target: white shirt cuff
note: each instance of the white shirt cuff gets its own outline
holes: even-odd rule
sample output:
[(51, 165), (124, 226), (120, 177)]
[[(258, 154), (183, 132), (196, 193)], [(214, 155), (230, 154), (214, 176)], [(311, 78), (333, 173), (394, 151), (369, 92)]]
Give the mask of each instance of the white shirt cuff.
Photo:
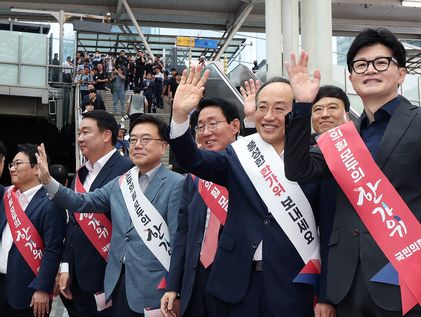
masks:
[(51, 178), (51, 180), (48, 184), (44, 185), (43, 186), (47, 192), (49, 199), (53, 199), (56, 193), (58, 192), (60, 184), (53, 178)]
[(65, 262), (62, 262), (60, 265), (60, 273), (68, 273), (69, 271), (69, 263)]
[(177, 138), (181, 136), (189, 129), (190, 119), (187, 119), (186, 121), (180, 124), (176, 123), (173, 119), (171, 122), (170, 134), (170, 138), (173, 139)]
[(251, 121), (246, 118), (243, 119), (244, 125), (244, 127), (247, 128), (255, 128), (256, 126), (255, 122), (253, 121)]

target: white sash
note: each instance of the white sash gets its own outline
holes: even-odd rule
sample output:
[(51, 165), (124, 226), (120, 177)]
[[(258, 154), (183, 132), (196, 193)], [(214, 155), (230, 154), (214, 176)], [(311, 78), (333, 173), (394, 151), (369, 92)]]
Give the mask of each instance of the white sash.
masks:
[(319, 238), (313, 212), (309, 203), (298, 183), (289, 181), (285, 176), (283, 160), (279, 156), (271, 145), (267, 143), (257, 133), (238, 140), (232, 144), (232, 145), (243, 168), (256, 190), (279, 225), (288, 237), (300, 255), (305, 264), (312, 259), (316, 259), (320, 260), (319, 249)]
[(138, 180), (139, 170), (136, 166), (122, 176), (121, 187), (121, 191), (132, 222), (138, 234), (149, 249), (164, 267), (169, 272), (170, 258), (171, 253), (169, 229), (165, 221), (161, 215), (141, 191)]

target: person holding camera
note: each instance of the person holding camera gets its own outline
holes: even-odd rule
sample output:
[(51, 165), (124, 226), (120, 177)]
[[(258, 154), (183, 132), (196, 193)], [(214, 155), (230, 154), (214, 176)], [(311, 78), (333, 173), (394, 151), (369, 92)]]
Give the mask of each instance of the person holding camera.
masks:
[(120, 113), (124, 116), (125, 104), (125, 81), (126, 77), (124, 73), (123, 68), (119, 65), (116, 70), (114, 70), (111, 76), (111, 80), (113, 84), (113, 88), (112, 92), (113, 98), (113, 113), (118, 113), (117, 107), (118, 105), (119, 100), (120, 102), (120, 109), (121, 109)]

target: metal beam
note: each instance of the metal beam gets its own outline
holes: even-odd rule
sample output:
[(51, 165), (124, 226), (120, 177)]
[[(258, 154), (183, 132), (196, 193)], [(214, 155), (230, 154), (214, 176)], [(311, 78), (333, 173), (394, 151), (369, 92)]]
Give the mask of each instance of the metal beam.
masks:
[(115, 18), (115, 22), (117, 23), (119, 22), (122, 9), (123, 5), (123, 1), (122, 0), (118, 0), (117, 6), (116, 7)]
[(124, 6), (126, 11), (130, 18), (130, 19), (138, 32), (141, 39), (148, 53), (149, 57), (150, 58), (154, 59), (154, 55), (140, 27), (136, 20), (136, 19), (131, 10), (126, 0), (121, 0)]
[(219, 61), (219, 60), (226, 49), (229, 45), (230, 42), (242, 25), (252, 10), (254, 6), (254, 2), (249, 2), (243, 9), (242, 11), (234, 22), (229, 31), (226, 38), (224, 43), (218, 50), (214, 58), (213, 57), (213, 61)]

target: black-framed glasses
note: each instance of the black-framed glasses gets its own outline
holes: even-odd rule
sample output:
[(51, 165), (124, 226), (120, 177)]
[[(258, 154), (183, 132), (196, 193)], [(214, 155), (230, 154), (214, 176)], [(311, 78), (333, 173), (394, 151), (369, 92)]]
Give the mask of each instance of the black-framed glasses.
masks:
[(11, 162), (8, 164), (8, 168), (11, 169), (14, 167), (16, 169), (18, 169), (19, 166), (25, 163), (33, 163), (29, 161), (17, 161), (15, 162)]
[(133, 136), (129, 138), (129, 144), (132, 146), (136, 145), (140, 140), (141, 145), (144, 146), (148, 145), (150, 142), (151, 141), (164, 141), (166, 140), (156, 138), (144, 137), (139, 138), (134, 136)]
[(220, 121), (213, 121), (206, 123), (202, 125), (198, 125), (195, 129), (197, 133), (201, 134), (204, 133), (206, 127), (208, 130), (209, 131), (215, 131), (217, 128), (219, 123), (227, 122), (226, 120), (222, 120)]
[(399, 65), (397, 61), (394, 57), (378, 57), (378, 58), (371, 60), (367, 60), (363, 59), (357, 60), (351, 62), (351, 67), (354, 72), (358, 74), (360, 74), (365, 73), (368, 69), (369, 65), (372, 64), (375, 69), (379, 72), (383, 72), (387, 70), (389, 67), (391, 62), (395, 63), (399, 68)]

